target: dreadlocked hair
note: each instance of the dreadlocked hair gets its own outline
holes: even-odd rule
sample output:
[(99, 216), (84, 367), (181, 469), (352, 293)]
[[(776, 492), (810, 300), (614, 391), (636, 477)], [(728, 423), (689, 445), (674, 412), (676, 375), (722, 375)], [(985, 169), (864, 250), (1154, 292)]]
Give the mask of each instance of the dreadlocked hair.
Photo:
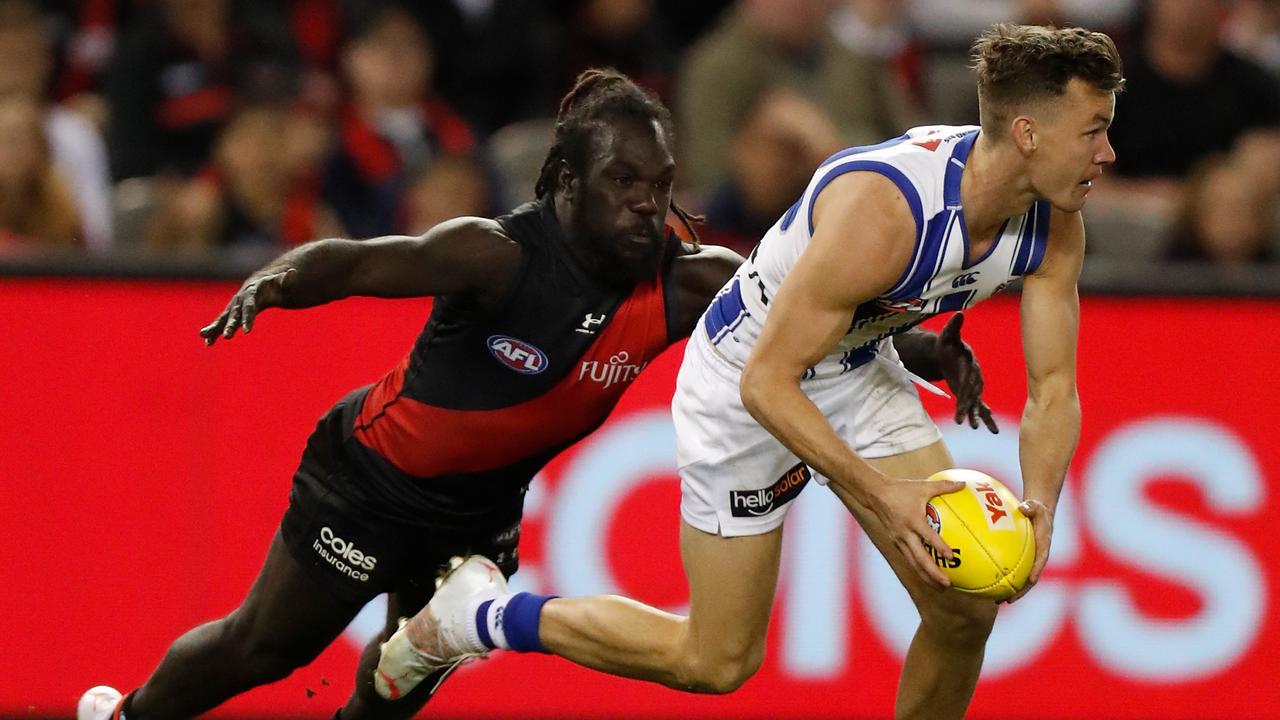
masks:
[[(540, 171), (535, 187), (535, 196), (541, 200), (554, 192), (561, 160), (577, 174), (585, 173), (592, 138), (597, 130), (615, 120), (632, 119), (647, 123), (657, 120), (669, 138), (673, 136), (671, 113), (656, 96), (641, 87), (624, 74), (612, 68), (593, 68), (582, 72), (560, 103), (555, 125), (554, 140)], [(695, 225), (704, 219), (685, 210), (672, 200), (671, 210), (684, 226), (695, 250), (701, 247)]]

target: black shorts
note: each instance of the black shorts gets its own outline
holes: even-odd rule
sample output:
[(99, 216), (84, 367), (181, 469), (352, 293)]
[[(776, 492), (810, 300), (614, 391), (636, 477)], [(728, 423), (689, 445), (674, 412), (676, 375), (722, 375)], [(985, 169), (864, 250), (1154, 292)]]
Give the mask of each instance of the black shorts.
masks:
[(479, 508), (466, 528), (461, 529), (446, 522), (434, 523), (428, 516), (413, 524), (391, 520), (361, 497), (355, 477), (324, 458), (309, 444), (293, 482), (289, 506), (281, 522), (281, 535), (294, 558), (318, 581), (342, 599), (363, 603), (384, 592), (411, 592), (428, 598), (434, 593), (434, 580), (453, 555), (482, 554), (495, 562), (507, 577), (517, 570), (522, 498), (505, 498), (489, 507)]

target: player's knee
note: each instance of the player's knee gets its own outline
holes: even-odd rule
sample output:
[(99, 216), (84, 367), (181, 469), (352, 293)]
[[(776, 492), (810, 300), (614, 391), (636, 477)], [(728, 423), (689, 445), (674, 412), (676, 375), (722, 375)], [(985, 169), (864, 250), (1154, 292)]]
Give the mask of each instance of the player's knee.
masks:
[(318, 653), (306, 648), (288, 646), (273, 639), (249, 624), (241, 621), (233, 614), (228, 619), (223, 629), (223, 643), (231, 659), (246, 677), (256, 684), (265, 684), (284, 679), (295, 670), (309, 663)]
[(756, 673), (763, 662), (765, 651), (762, 643), (756, 643), (738, 652), (702, 654), (691, 657), (683, 664), (680, 685), (689, 691), (711, 694), (726, 694), (735, 691)]
[(973, 600), (944, 596), (938, 602), (934, 602), (920, 608), (922, 625), (937, 639), (952, 644), (968, 646), (985, 643), (991, 632), (999, 607), (993, 602)]

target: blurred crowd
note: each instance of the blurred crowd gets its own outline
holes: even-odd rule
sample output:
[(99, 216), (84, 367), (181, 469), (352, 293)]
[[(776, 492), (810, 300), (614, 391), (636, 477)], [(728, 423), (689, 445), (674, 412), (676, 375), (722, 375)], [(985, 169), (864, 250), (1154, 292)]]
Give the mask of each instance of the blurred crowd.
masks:
[(614, 66), (663, 97), (677, 117), (678, 195), (684, 205), (705, 214), (704, 240), (746, 251), (799, 195), (817, 163), (839, 148), (891, 138), (912, 125), (976, 123), (976, 95), (966, 53), (976, 34), (997, 21), (1083, 26), (1111, 33), (1121, 47), (1128, 81), (1111, 134), (1119, 162), (1095, 187), (1086, 210), (1091, 253), (1130, 261), (1193, 260), (1234, 265), (1276, 260), (1280, 237), (1280, 0), (401, 0), (0, 0), (0, 255), (29, 254), (48, 247), (89, 253), (216, 254), (259, 258), (317, 237), (418, 233), (458, 215), (493, 215), (530, 198), (551, 135), (556, 104), (581, 69)]

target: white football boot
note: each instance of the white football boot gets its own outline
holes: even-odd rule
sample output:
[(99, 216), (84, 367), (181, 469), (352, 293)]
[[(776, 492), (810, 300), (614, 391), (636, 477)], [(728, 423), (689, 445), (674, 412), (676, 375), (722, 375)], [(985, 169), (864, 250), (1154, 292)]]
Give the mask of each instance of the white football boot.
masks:
[(397, 699), (409, 693), (430, 674), (442, 668), (452, 669), (468, 659), (487, 656), (488, 648), (481, 642), (475, 616), (480, 604), (508, 593), (504, 576), (495, 564), (484, 556), (474, 555), (467, 558), (455, 557), (450, 560), (451, 569), (436, 580), (437, 589), (430, 602), (411, 619), (401, 619), (399, 628), (388, 641), (382, 644), (379, 664), (375, 672), (375, 687), (380, 696), (389, 700)]
[(100, 685), (92, 688), (85, 692), (78, 702), (76, 720), (108, 720), (115, 717), (115, 712), (122, 698), (122, 694), (115, 689), (108, 686)]

